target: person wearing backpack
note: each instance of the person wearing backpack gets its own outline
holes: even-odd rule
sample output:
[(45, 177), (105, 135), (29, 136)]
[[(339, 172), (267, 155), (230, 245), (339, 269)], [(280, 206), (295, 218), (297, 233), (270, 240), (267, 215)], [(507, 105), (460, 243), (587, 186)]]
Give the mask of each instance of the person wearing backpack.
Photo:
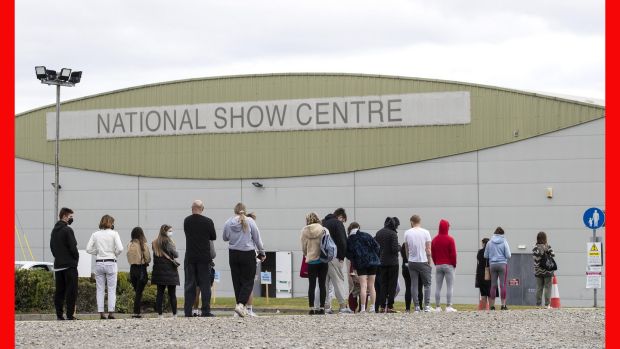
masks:
[(547, 238), (546, 233), (541, 231), (537, 235), (537, 241), (536, 245), (533, 249), (534, 269), (537, 287), (536, 290), (536, 307), (542, 307), (542, 301), (543, 291), (544, 291), (545, 306), (548, 310), (550, 307), (550, 302), (552, 282), (552, 278), (554, 275), (554, 271), (545, 266), (548, 256), (554, 257), (555, 255), (550, 245), (547, 244)]
[[(308, 265), (308, 278), (309, 284), (308, 289), (309, 313), (311, 315), (325, 314), (326, 278), (328, 271), (328, 263), (321, 261), (321, 241), (326, 232), (325, 228), (321, 225), (321, 221), (316, 213), (312, 212), (306, 215), (306, 226), (302, 229), (300, 238), (301, 242), (302, 251)], [(318, 309), (314, 307), (315, 290), (318, 278), (320, 304)]]
[[(351, 225), (355, 224), (357, 228), (352, 229), (348, 238), (346, 256), (351, 262), (355, 273), (358, 277), (360, 285), (360, 292), (361, 308), (360, 313), (365, 313), (367, 310), (370, 314), (375, 312), (376, 291), (375, 290), (375, 278), (380, 261), (379, 255), (380, 251), (380, 246), (370, 234), (360, 231), (359, 225), (354, 221)], [(370, 292), (370, 301), (368, 307), (365, 306), (367, 292)]]

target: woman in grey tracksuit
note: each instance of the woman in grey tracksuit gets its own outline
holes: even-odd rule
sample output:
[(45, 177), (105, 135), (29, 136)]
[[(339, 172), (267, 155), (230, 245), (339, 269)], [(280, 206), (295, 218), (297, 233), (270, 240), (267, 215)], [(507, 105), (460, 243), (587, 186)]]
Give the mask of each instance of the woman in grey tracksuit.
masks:
[(498, 284), (498, 278), (501, 289), (501, 310), (508, 310), (506, 303), (506, 292), (508, 268), (507, 269), (508, 260), (512, 257), (508, 243), (504, 237), (504, 231), (501, 227), (497, 227), (491, 239), (487, 244), (485, 248), (484, 257), (489, 260), (489, 267), (491, 275), (490, 311), (495, 309), (496, 288)]

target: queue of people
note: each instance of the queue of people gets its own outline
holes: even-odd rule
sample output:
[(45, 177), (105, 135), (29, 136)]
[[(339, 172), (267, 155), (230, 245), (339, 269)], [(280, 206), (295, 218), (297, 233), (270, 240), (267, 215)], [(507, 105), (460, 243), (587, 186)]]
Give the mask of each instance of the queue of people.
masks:
[[(411, 228), (405, 231), (403, 244), (399, 244), (397, 231), (401, 221), (396, 217), (386, 217), (383, 228), (373, 236), (363, 231), (357, 222), (353, 222), (345, 229), (347, 218), (344, 208), (339, 208), (321, 220), (316, 212), (307, 213), (300, 236), (301, 248), (308, 271), (308, 294), (309, 314), (318, 315), (334, 313), (327, 290), (331, 288), (339, 304), (339, 313), (395, 313), (394, 300), (398, 293), (399, 253), (402, 258), (402, 274), (405, 281), (405, 312), (420, 312), (443, 311), (440, 301), (444, 282), (446, 287), (445, 312), (455, 312), (452, 301), (457, 255), (455, 240), (449, 233), (449, 221), (441, 219), (434, 239), (427, 229), (422, 228), (420, 215), (412, 215), (409, 221)], [(173, 227), (163, 223), (151, 245), (152, 257), (142, 227), (133, 228), (126, 252), (130, 268), (130, 281), (135, 291), (133, 318), (141, 318), (142, 293), (148, 282), (148, 265), (153, 262), (151, 283), (157, 286), (155, 311), (162, 318), (164, 294), (167, 290), (173, 318), (177, 316), (176, 287), (180, 285), (178, 254), (173, 237)], [(215, 250), (212, 242), (217, 239), (214, 222), (203, 214), (204, 205), (199, 199), (191, 204), (191, 213), (184, 221), (186, 249), (184, 262), (184, 317), (213, 317), (210, 307), (211, 289), (213, 283)], [(248, 213), (244, 203), (237, 203), (233, 209), (234, 214), (223, 225), (223, 240), (228, 242), (230, 268), (235, 297), (235, 317), (256, 316), (252, 309), (252, 292), (258, 262), (267, 258), (254, 213)], [(50, 238), (50, 247), (54, 256), (56, 290), (54, 300), (58, 320), (73, 320), (77, 293), (77, 265), (79, 258), (75, 236), (70, 226), (73, 221), (73, 210), (63, 207)], [(96, 256), (95, 275), (97, 291), (97, 307), (101, 319), (114, 319), (118, 267), (117, 258), (124, 250), (118, 232), (114, 230), (114, 218), (105, 214), (101, 219), (98, 230), (92, 234), (86, 247), (87, 252)], [(497, 227), (492, 237), (482, 239), (482, 248), (478, 251), (475, 284), (480, 291), (481, 304), (488, 304), (490, 310), (495, 310), (495, 299), (499, 293), (502, 311), (506, 309), (507, 264), (512, 255), (502, 227)], [(552, 272), (540, 266), (541, 260), (554, 255), (544, 232), (539, 232), (533, 252), (537, 282), (537, 306), (549, 307)], [(433, 269), (431, 263), (435, 264), (435, 307), (431, 307), (430, 296)], [(349, 293), (345, 293), (345, 274), (349, 282)], [(104, 307), (104, 297), (107, 289), (107, 316)]]

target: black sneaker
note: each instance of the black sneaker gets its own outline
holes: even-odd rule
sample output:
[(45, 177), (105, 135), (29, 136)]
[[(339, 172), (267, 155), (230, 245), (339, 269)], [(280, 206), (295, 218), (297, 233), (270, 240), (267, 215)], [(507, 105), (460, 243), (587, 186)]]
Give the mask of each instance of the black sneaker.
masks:
[(139, 314), (135, 314), (130, 317), (134, 318), (138, 318), (138, 319), (143, 317)]
[(502, 305), (501, 308), (501, 310), (508, 310), (507, 306), (506, 305)]
[(62, 316), (57, 316), (57, 320), (60, 321), (67, 320)]
[(100, 315), (100, 319), (103, 320), (107, 320), (108, 318), (104, 315)]
[(116, 318), (112, 315), (108, 315), (107, 319), (114, 319)]
[(314, 315), (318, 313), (313, 309), (312, 309), (310, 310), (309, 310), (308, 314), (310, 315)]
[(320, 309), (316, 312), (316, 314), (321, 315), (325, 315), (325, 309), (322, 308)]
[(208, 312), (201, 314), (200, 317), (216, 317), (216, 315), (210, 312)]
[(80, 320), (78, 318), (74, 317), (68, 317), (67, 320)]
[(490, 310), (496, 310), (495, 307), (496, 306), (490, 306)]

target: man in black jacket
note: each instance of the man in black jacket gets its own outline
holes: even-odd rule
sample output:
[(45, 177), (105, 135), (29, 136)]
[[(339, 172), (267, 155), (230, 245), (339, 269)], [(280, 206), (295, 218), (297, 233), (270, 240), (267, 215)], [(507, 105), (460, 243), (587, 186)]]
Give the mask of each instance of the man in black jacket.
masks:
[[(328, 285), (330, 281), (333, 285), (335, 295), (340, 305), (339, 313), (352, 313), (347, 304), (348, 294), (345, 294), (344, 287), (345, 274), (344, 269), (344, 261), (346, 253), (346, 244), (347, 238), (344, 224), (347, 220), (347, 216), (344, 208), (338, 208), (333, 213), (326, 216), (322, 222), (322, 224), (329, 232), (337, 248), (337, 253), (336, 258), (329, 262), (328, 269), (328, 275), (326, 281)], [(331, 310), (326, 309), (326, 312), (331, 312)], [(332, 303), (326, 301), (326, 305)]]
[[(387, 217), (384, 223), (384, 227), (377, 232), (375, 238), (380, 247), (380, 259), (381, 265), (379, 269), (380, 286), (378, 292), (378, 296), (375, 309), (379, 312), (387, 312), (392, 313), (396, 312), (393, 308), (395, 293), (397, 287), (399, 266), (399, 261), (398, 256), (400, 249), (397, 232), (396, 230), (400, 223), (398, 217)], [(384, 308), (387, 302), (387, 310)]]
[(63, 207), (60, 211), (59, 216), (60, 220), (55, 225), (51, 233), (50, 242), (50, 248), (54, 259), (55, 281), (55, 289), (54, 302), (58, 320), (66, 320), (63, 316), (63, 303), (66, 303), (66, 312), (67, 320), (78, 320), (74, 316), (78, 287), (78, 273), (77, 268), (79, 257), (79, 253), (77, 249), (77, 242), (75, 238), (73, 230), (69, 227), (73, 221), (73, 210)]
[(191, 205), (192, 214), (184, 219), (184, 229), (186, 240), (186, 249), (184, 263), (185, 278), (184, 289), (184, 312), (186, 317), (192, 317), (192, 308), (196, 295), (196, 287), (200, 287), (202, 304), (201, 313), (201, 317), (214, 317), (210, 310), (211, 287), (210, 289), (211, 271), (211, 263), (213, 258), (210, 252), (210, 240), (216, 240), (216, 233), (213, 221), (201, 213), (204, 211), (204, 203), (200, 200), (195, 200)]

